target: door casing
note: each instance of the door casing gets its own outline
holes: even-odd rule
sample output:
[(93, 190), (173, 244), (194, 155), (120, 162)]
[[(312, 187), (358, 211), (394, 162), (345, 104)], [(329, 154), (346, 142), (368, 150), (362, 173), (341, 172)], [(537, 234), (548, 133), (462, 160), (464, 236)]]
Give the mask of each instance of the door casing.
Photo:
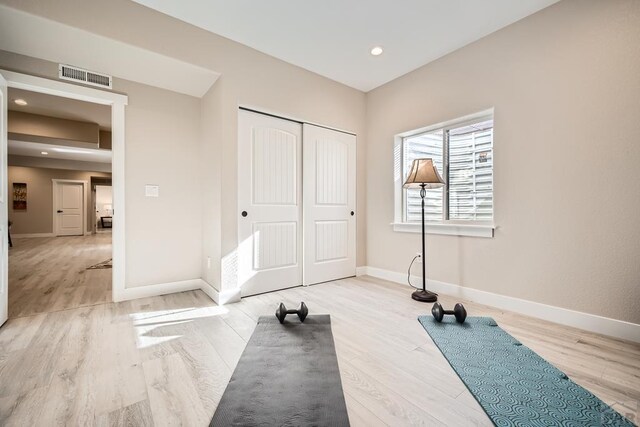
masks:
[[(125, 108), (128, 103), (128, 97), (121, 94), (30, 75), (22, 73), (0, 69), (0, 74), (6, 79), (8, 87), (20, 89), (93, 103), (111, 106), (112, 146), (112, 178), (114, 214), (113, 212), (112, 251), (113, 264), (112, 273), (112, 298), (114, 302), (135, 298), (139, 295), (135, 289), (127, 289), (125, 279), (125, 114)], [(6, 265), (8, 258), (5, 254), (0, 262)], [(6, 139), (0, 148), (6, 153)], [(1, 166), (5, 171), (7, 166), (4, 161)], [(2, 273), (6, 273), (6, 266)]]
[(7, 112), (8, 108), (7, 101), (7, 82), (2, 74), (0, 74), (0, 326), (5, 323), (8, 318), (8, 223), (8, 193), (7, 170)]

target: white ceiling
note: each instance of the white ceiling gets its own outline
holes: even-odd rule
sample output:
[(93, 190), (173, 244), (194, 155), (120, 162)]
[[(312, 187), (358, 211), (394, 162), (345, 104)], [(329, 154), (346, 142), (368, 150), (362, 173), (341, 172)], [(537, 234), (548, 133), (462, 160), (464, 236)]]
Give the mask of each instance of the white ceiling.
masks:
[[(9, 101), (7, 109), (12, 110), (64, 119), (75, 120), (98, 124), (101, 129), (106, 130), (111, 130), (111, 107), (109, 106), (75, 100), (36, 92), (13, 88), (8, 88), (8, 95)], [(20, 106), (13, 102), (17, 99), (22, 99), (29, 103), (25, 106)]]
[[(111, 163), (112, 155), (111, 150), (82, 148), (67, 146), (61, 146), (43, 143), (8, 140), (8, 155), (14, 155), (53, 159), (58, 159), (79, 161), (86, 162)], [(46, 155), (41, 155), (43, 151), (49, 153)]]
[[(283, 60), (363, 91), (368, 91), (502, 28), (558, 1), (552, 0), (336, 0), (311, 1), (289, 0), (132, 0), (161, 12), (246, 45)], [(378, 45), (384, 47), (384, 53), (376, 58), (369, 54), (371, 48)]]

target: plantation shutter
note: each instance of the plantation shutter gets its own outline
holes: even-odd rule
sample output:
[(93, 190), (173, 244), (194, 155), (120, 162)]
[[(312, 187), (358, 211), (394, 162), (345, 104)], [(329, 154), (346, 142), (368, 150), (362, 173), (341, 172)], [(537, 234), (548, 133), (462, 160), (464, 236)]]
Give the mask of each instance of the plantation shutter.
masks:
[(449, 198), (449, 220), (491, 220), (493, 216), (493, 120), (487, 120), (475, 124), (449, 129), (449, 180), (448, 184)]
[[(410, 170), (413, 160), (420, 158), (429, 158), (433, 159), (434, 164), (438, 170), (442, 173), (443, 169), (443, 130), (405, 138), (404, 143), (404, 168), (403, 183), (406, 178)], [(430, 189), (426, 191), (425, 204), (425, 220), (430, 221), (439, 221), (443, 219), (443, 188), (438, 189)], [(405, 222), (421, 222), (421, 200), (419, 188), (405, 189)]]

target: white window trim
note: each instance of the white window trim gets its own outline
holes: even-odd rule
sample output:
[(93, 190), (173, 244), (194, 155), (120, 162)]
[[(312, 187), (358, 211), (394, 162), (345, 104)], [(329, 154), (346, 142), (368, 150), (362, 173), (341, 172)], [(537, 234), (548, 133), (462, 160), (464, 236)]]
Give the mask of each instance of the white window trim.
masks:
[[(492, 224), (485, 225), (476, 223), (467, 224), (440, 222), (442, 223), (426, 222), (425, 227), (426, 234), (445, 235), (479, 237), (492, 238), (494, 235), (495, 226)], [(395, 223), (392, 224), (394, 232), (417, 233), (422, 233), (421, 223)]]
[[(403, 142), (404, 138), (457, 124), (461, 124), (495, 114), (493, 108), (474, 114), (449, 121), (440, 123), (427, 127), (395, 135), (394, 140), (393, 158), (394, 178), (394, 221), (390, 224), (395, 232), (416, 233), (422, 233), (421, 222), (404, 222), (403, 205), (404, 201), (402, 164), (403, 154)], [(481, 221), (458, 221), (452, 220), (439, 222), (427, 221), (425, 225), (426, 234), (432, 234), (477, 237), (493, 238), (496, 226), (493, 222)]]

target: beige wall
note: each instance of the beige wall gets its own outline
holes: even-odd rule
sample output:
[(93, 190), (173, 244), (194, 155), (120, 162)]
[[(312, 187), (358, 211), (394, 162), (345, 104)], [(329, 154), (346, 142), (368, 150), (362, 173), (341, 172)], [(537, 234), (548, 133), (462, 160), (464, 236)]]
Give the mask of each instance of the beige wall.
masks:
[[(66, 179), (86, 181), (87, 208), (86, 206), (87, 231), (91, 231), (93, 226), (92, 222), (95, 214), (91, 205), (91, 195), (90, 182), (92, 176), (108, 177), (112, 174), (100, 172), (92, 172), (9, 166), (8, 171), (9, 218), (13, 223), (11, 230), (13, 235), (28, 234), (53, 233), (53, 179)], [(27, 211), (14, 211), (12, 201), (12, 187), (14, 182), (27, 183)]]
[[(175, 57), (184, 57), (184, 45), (199, 46), (199, 64), (206, 57), (206, 66), (223, 73), (214, 86), (201, 100), (114, 78), (114, 90), (129, 95), (129, 104), (126, 108), (126, 125), (127, 249), (127, 287), (201, 278), (220, 290), (222, 260), (232, 263), (237, 243), (237, 113), (240, 104), (356, 132), (358, 136), (358, 160), (363, 162), (365, 145), (364, 127), (365, 97), (363, 93), (222, 38), (171, 19), (130, 2), (114, 2), (114, 8), (135, 14), (152, 28), (157, 25), (163, 28), (162, 34), (174, 33), (183, 43), (170, 52)], [(0, 67), (55, 78), (57, 71), (56, 64), (0, 51)], [(365, 215), (364, 168), (361, 162), (358, 166), (358, 264), (365, 264)], [(144, 184), (161, 183), (160, 199), (144, 198), (142, 194)], [(152, 39), (153, 49), (165, 53), (165, 41)], [(121, 34), (100, 26), (94, 29), (117, 39)], [(57, 17), (63, 22), (69, 19), (80, 28), (86, 25), (65, 15)], [(180, 218), (179, 223), (169, 226), (166, 218)], [(144, 46), (146, 41), (133, 37), (130, 41)], [(167, 184), (176, 189), (169, 194), (165, 192)], [(154, 268), (149, 267), (147, 259), (154, 259)], [(211, 268), (207, 268), (207, 257), (211, 257)]]
[[(365, 128), (365, 95), (361, 92), (269, 56), (242, 45), (174, 19), (127, 0), (112, 0), (107, 8), (97, 0), (83, 1), (83, 8), (77, 8), (74, 2), (2, 0), (5, 4), (114, 39), (129, 43), (218, 72), (221, 76), (207, 96), (203, 97), (203, 143), (210, 146), (201, 148), (201, 167), (206, 177), (203, 190), (205, 211), (204, 218), (221, 224), (203, 223), (205, 233), (201, 246), (203, 256), (201, 276), (216, 288), (220, 287), (220, 274), (216, 271), (222, 259), (232, 259), (237, 245), (237, 113), (239, 104), (355, 132), (358, 136), (357, 265), (364, 265), (366, 260), (366, 241), (365, 182), (364, 165), (366, 141)], [(206, 256), (212, 256), (212, 270), (206, 270)], [(211, 120), (222, 120), (218, 129), (213, 130)], [(212, 102), (209, 97), (215, 98), (215, 112), (207, 106)], [(216, 253), (216, 240), (220, 240), (220, 254)], [(139, 31), (140, 22), (144, 22), (145, 31)], [(214, 187), (221, 187), (219, 195), (215, 193)]]
[(99, 135), (100, 133), (98, 124), (81, 121), (58, 118), (16, 111), (8, 111), (8, 132), (20, 137), (25, 140), (30, 141), (37, 140), (34, 137), (76, 141), (95, 144), (99, 144)]
[[(201, 128), (202, 142), (200, 148), (200, 167), (203, 187), (202, 200), (203, 205), (202, 218), (202, 231), (201, 264), (202, 278), (219, 291), (221, 288), (222, 241), (221, 222), (222, 215), (221, 184), (221, 167), (222, 163), (220, 146), (222, 137), (222, 124), (224, 120), (222, 113), (222, 85), (216, 84), (204, 96), (201, 101)], [(208, 266), (208, 258), (212, 259)]]
[(112, 135), (111, 131), (104, 130), (100, 130), (99, 133), (99, 148), (102, 149), (108, 149), (108, 150), (112, 149)]
[[(129, 96), (129, 103), (125, 110), (126, 118), (125, 150), (126, 244), (126, 286), (132, 287), (200, 278), (202, 230), (201, 214), (202, 210), (202, 186), (199, 174), (198, 152), (200, 141), (200, 99), (123, 80), (116, 80), (113, 87)], [(152, 198), (143, 196), (146, 183), (160, 186), (160, 197)]]
[[(193, 279), (201, 277), (201, 189), (199, 175), (198, 152), (200, 141), (200, 99), (120, 79), (113, 79), (114, 90), (128, 95), (129, 103), (125, 110), (126, 130), (125, 166), (126, 240), (126, 287), (131, 287)], [(0, 68), (51, 78), (57, 78), (57, 64), (37, 59), (0, 51)], [(144, 184), (156, 184), (160, 186), (160, 198), (148, 198), (144, 196)]]
[(495, 107), (495, 221), (497, 227), (494, 239), (429, 235), (427, 241), (428, 275), (431, 279), (640, 324), (640, 181), (637, 176), (640, 159), (640, 2), (632, 0), (565, 0), (367, 94), (367, 211), (367, 264), (376, 267), (403, 273), (420, 245), (420, 235), (393, 232), (393, 135)]

